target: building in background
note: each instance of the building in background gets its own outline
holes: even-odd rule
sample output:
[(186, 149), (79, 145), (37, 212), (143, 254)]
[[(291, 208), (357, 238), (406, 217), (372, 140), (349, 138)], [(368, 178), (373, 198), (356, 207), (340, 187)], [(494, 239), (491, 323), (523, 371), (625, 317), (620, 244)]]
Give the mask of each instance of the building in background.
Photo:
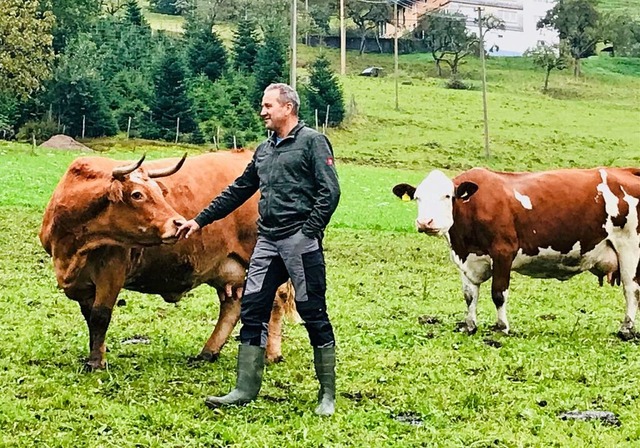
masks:
[[(544, 29), (537, 30), (537, 22), (546, 15), (547, 11), (554, 6), (555, 0), (402, 0), (398, 1), (398, 31), (400, 35), (414, 31), (420, 20), (425, 14), (442, 12), (463, 14), (467, 19), (466, 23), (469, 30), (477, 34), (478, 28), (476, 20), (478, 15), (476, 8), (480, 7), (484, 16), (492, 15), (504, 21), (505, 30), (490, 30), (485, 37), (485, 48), (493, 54), (507, 56), (520, 56), (528, 49), (534, 47), (539, 43), (543, 42), (549, 45), (558, 44), (559, 38), (555, 31)], [(393, 24), (389, 24), (384, 30), (385, 37), (392, 37), (394, 32)]]

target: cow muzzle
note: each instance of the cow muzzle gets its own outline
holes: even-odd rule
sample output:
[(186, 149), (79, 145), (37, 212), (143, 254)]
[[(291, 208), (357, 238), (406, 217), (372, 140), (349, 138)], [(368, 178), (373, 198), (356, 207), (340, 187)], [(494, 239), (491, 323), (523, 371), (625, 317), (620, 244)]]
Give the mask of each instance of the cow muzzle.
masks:
[(429, 235), (436, 235), (440, 234), (440, 229), (434, 226), (434, 222), (432, 218), (431, 220), (425, 221), (420, 220), (416, 220), (416, 228), (419, 233), (425, 233)]
[(186, 222), (186, 219), (181, 216), (177, 216), (170, 219), (165, 226), (165, 229), (161, 236), (162, 244), (173, 244), (178, 241), (177, 232), (179, 226)]

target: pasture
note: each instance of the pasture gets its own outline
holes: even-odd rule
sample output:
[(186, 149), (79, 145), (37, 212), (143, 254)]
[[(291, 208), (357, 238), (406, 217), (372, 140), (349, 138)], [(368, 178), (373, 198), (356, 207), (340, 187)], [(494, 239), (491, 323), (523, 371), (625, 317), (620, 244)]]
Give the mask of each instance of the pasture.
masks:
[[(236, 343), (231, 340), (216, 363), (190, 363), (187, 358), (197, 354), (216, 320), (218, 303), (212, 290), (201, 286), (176, 305), (164, 303), (160, 297), (122, 292), (127, 305), (116, 308), (107, 337), (109, 369), (85, 374), (81, 364), (89, 346), (86, 326), (77, 306), (56, 289), (51, 262), (36, 239), (43, 209), (60, 176), (76, 154), (46, 150), (15, 143), (0, 143), (0, 446), (88, 447), (225, 447), (348, 447), (530, 447), (637, 446), (640, 441), (639, 349), (636, 342), (620, 342), (615, 335), (624, 311), (621, 288), (598, 287), (597, 278), (587, 273), (565, 282), (513, 276), (509, 308), (512, 336), (500, 336), (488, 330), (496, 316), (486, 285), (481, 291), (478, 334), (469, 337), (454, 330), (465, 311), (458, 274), (450, 260), (445, 241), (416, 234), (414, 229), (415, 205), (397, 200), (389, 190), (400, 181), (419, 182), (429, 169), (437, 167), (453, 173), (479, 164), (509, 170), (541, 169), (561, 166), (640, 165), (640, 78), (610, 59), (585, 62), (585, 78), (577, 81), (563, 74), (552, 76), (553, 96), (543, 96), (538, 90), (543, 75), (526, 68), (522, 60), (490, 60), (489, 93), (493, 159), (482, 158), (481, 92), (444, 90), (440, 79), (424, 78), (431, 65), (416, 56), (402, 59), (402, 79), (413, 84), (400, 86), (400, 111), (393, 111), (394, 78), (366, 79), (350, 76), (343, 79), (347, 102), (354, 97), (357, 111), (345, 129), (331, 131), (343, 189), (342, 200), (326, 236), (329, 308), (338, 341), (338, 392), (336, 416), (322, 420), (313, 414), (318, 386), (313, 372), (312, 353), (303, 326), (285, 324), (283, 345), (284, 363), (268, 366), (259, 399), (245, 407), (210, 411), (203, 404), (205, 395), (225, 393), (235, 384)], [(109, 158), (134, 159), (144, 150), (150, 158), (179, 154), (184, 148), (112, 140), (95, 142)], [(613, 411), (622, 425), (559, 420), (558, 414), (576, 409)], [(352, 62), (364, 64), (377, 58), (368, 56)], [(149, 344), (129, 343), (142, 335)], [(464, 70), (478, 74), (473, 61)], [(192, 155), (205, 148), (186, 147)]]

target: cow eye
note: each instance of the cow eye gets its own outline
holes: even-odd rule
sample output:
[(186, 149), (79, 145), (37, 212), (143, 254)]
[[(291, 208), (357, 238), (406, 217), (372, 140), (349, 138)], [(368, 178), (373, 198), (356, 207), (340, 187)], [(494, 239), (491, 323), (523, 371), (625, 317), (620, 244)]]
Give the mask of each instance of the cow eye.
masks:
[(445, 199), (449, 200), (450, 198), (451, 200), (451, 195), (445, 195)]
[(144, 195), (139, 191), (135, 191), (131, 193), (131, 195), (132, 199), (136, 200), (140, 200), (143, 199)]

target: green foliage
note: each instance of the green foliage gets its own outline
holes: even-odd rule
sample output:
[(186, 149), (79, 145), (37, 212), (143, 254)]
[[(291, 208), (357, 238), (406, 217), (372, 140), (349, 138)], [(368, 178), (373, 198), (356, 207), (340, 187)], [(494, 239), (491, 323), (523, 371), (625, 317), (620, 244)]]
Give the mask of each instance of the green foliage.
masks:
[(543, 42), (538, 44), (535, 48), (526, 51), (523, 56), (531, 58), (534, 65), (544, 69), (545, 71), (545, 80), (543, 90), (546, 93), (548, 89), (548, 82), (551, 70), (563, 70), (567, 68), (569, 62), (568, 53), (566, 47), (558, 45), (548, 45)]
[(212, 82), (218, 79), (222, 76), (227, 64), (227, 56), (225, 48), (220, 38), (213, 28), (213, 21), (211, 18), (201, 17), (194, 13), (187, 15), (184, 37), (186, 43), (188, 64), (193, 74), (205, 74)]
[(79, 34), (90, 30), (100, 14), (102, 0), (51, 0), (52, 10), (55, 17), (55, 24), (53, 28), (53, 46), (57, 54), (62, 52), (67, 44)]
[(187, 94), (186, 83), (186, 70), (185, 63), (175, 47), (170, 45), (165, 49), (165, 53), (157, 65), (154, 75), (154, 97), (151, 109), (151, 125), (142, 135), (148, 138), (161, 138), (167, 140), (173, 140), (176, 131), (177, 119), (180, 118), (180, 133), (190, 133), (196, 128), (191, 100)]
[[(309, 108), (306, 119), (309, 123), (313, 123), (310, 117), (313, 116), (315, 121), (315, 110), (318, 110), (319, 120), (323, 123), (328, 123), (329, 126), (337, 126), (345, 119), (344, 95), (334, 71), (331, 69), (330, 62), (324, 54), (321, 54), (313, 63), (310, 68), (310, 75), (309, 84), (306, 88), (306, 102), (305, 106)], [(330, 115), (326, 118), (327, 107)]]
[(368, 33), (374, 31), (380, 23), (385, 23), (392, 15), (392, 8), (388, 2), (365, 2), (358, 0), (345, 0), (345, 16), (351, 19), (357, 28), (357, 34), (361, 37), (360, 54), (362, 54), (364, 50), (365, 39)]
[(99, 73), (100, 61), (97, 48), (88, 35), (82, 34), (75, 37), (68, 45), (55, 72), (54, 79), (49, 85), (45, 96), (47, 104), (51, 104), (54, 115), (65, 128), (65, 133), (73, 137), (82, 135), (83, 117), (85, 128), (85, 137), (109, 136), (117, 133), (117, 124), (106, 97), (105, 85)]
[(332, 18), (337, 15), (339, 3), (331, 0), (323, 0), (319, 1), (316, 1), (309, 3), (309, 14), (312, 20), (312, 26), (311, 28), (312, 32), (320, 32), (326, 34), (330, 33), (330, 22)]
[(254, 96), (254, 102), (257, 106), (261, 101), (264, 89), (272, 83), (287, 82), (288, 78), (288, 68), (286, 48), (286, 38), (278, 27), (273, 26), (265, 29), (264, 41), (257, 54), (256, 61), (256, 67), (254, 71), (256, 80)]
[(45, 11), (39, 10), (40, 4), (39, 0), (0, 0), (0, 90), (10, 91), (15, 95), (24, 98), (38, 90), (41, 86), (43, 81), (50, 77), (53, 60), (52, 37), (51, 31), (55, 21), (51, 11), (47, 9), (50, 5), (46, 2), (42, 3)]
[(148, 27), (149, 25), (142, 12), (142, 10), (138, 3), (138, 0), (126, 0), (124, 6), (125, 10), (124, 15), (124, 21), (130, 24), (141, 27)]
[(604, 42), (612, 47), (612, 56), (623, 56), (640, 57), (640, 19), (633, 17), (626, 13), (613, 11), (603, 13), (601, 17), (602, 38)]
[(31, 143), (34, 136), (37, 145), (47, 140), (53, 136), (60, 133), (61, 131), (58, 125), (50, 118), (46, 117), (37, 121), (28, 121), (22, 126), (20, 128), (16, 136), (17, 140)]
[(233, 69), (247, 73), (253, 73), (256, 67), (257, 59), (257, 55), (260, 44), (255, 22), (249, 19), (241, 19), (238, 23), (236, 30), (234, 31), (233, 44)]
[(575, 76), (579, 76), (580, 72), (579, 60), (595, 54), (595, 46), (602, 36), (602, 32), (599, 26), (600, 14), (596, 8), (596, 0), (559, 0), (547, 13), (545, 17), (538, 21), (537, 28), (549, 27), (557, 31), (562, 42), (566, 44), (575, 63), (574, 72)]
[(152, 12), (163, 14), (175, 15), (180, 14), (176, 7), (176, 0), (149, 0), (149, 7)]

